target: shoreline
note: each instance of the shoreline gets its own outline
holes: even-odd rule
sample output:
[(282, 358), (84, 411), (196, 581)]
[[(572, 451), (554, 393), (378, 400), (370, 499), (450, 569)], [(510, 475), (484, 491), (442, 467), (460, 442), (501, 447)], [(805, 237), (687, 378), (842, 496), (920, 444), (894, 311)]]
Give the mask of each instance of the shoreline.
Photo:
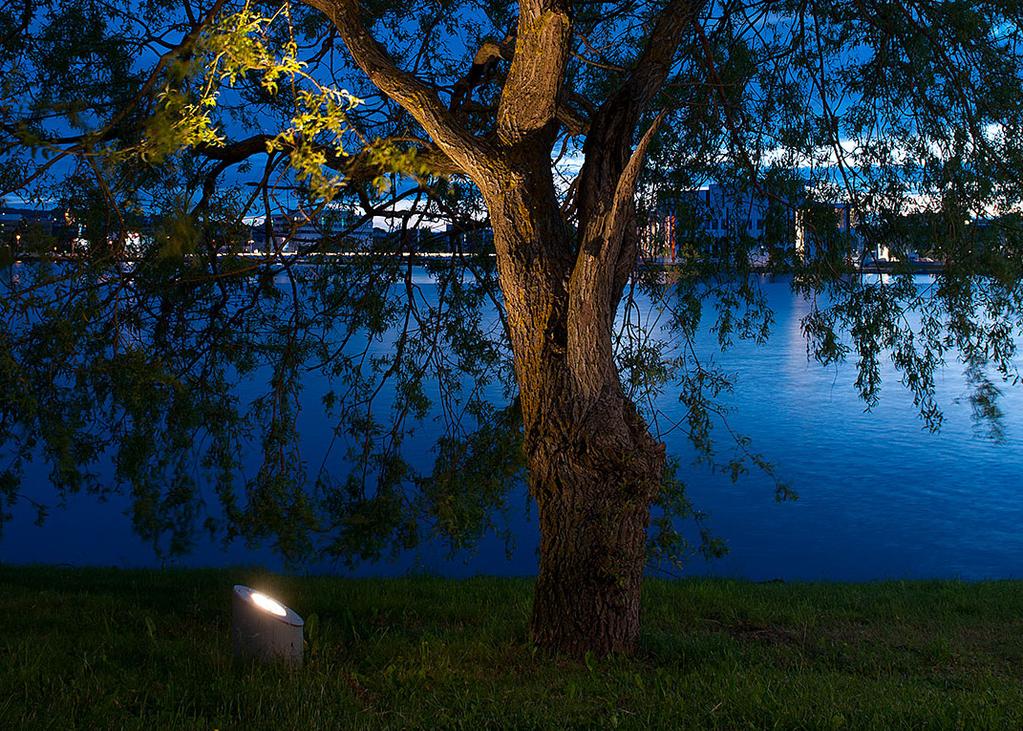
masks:
[[(276, 252), (272, 254), (257, 252), (218, 253), (217, 260), (262, 261), (268, 263), (292, 262), (304, 265), (314, 265), (321, 262), (316, 260), (338, 261), (397, 258), (403, 260), (441, 261), (480, 258), (495, 259), (497, 255), (493, 252), (398, 252), (383, 254), (376, 252), (354, 251), (350, 252), (319, 252), (313, 253), (291, 252)], [(847, 274), (941, 274), (946, 268), (944, 262), (918, 262), (878, 264), (850, 268)], [(23, 255), (10, 261), (10, 265), (23, 265), (35, 263), (70, 263), (84, 260), (83, 258), (69, 255), (48, 255), (40, 254), (28, 256)], [(678, 262), (663, 260), (651, 259), (637, 261), (636, 269), (678, 271), (683, 267)], [(750, 270), (758, 274), (771, 275), (792, 274), (794, 270), (751, 264)], [(120, 264), (134, 264), (146, 259), (138, 256), (126, 256), (118, 259)]]

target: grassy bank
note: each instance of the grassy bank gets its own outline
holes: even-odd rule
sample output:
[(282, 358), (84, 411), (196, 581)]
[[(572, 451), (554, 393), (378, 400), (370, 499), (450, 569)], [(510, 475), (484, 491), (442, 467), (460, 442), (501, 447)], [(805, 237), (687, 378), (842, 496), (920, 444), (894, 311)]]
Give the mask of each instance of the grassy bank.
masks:
[[(459, 581), (424, 578), (361, 581), (273, 576), (245, 570), (156, 572), (0, 566), (0, 728), (221, 728), (616, 728), (1023, 728), (1023, 583), (755, 584), (714, 580), (647, 583), (642, 647), (636, 658), (577, 663), (535, 654), (525, 638), (531, 587), (526, 580), (482, 579)], [(229, 644), (230, 586), (245, 582), (279, 596), (308, 619), (306, 666), (297, 672), (233, 664)]]

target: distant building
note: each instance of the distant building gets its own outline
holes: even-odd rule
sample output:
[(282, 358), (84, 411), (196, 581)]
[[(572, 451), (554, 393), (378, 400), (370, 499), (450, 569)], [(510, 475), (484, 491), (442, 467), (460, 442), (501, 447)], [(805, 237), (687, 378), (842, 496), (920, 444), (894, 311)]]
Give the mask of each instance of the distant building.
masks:
[(772, 198), (761, 191), (735, 191), (716, 182), (705, 187), (682, 192), (671, 205), (662, 206), (641, 231), (641, 255), (647, 258), (675, 261), (681, 258), (683, 249), (700, 258), (715, 259), (727, 257), (736, 241), (744, 239), (748, 242), (778, 243), (770, 239), (786, 239), (791, 247), (791, 232), (794, 222), (792, 207), (787, 205), (783, 197)]
[(15, 232), (26, 225), (34, 223), (44, 226), (49, 230), (59, 222), (59, 211), (50, 210), (42, 211), (29, 209), (2, 207), (0, 211), (0, 233), (7, 234)]
[(857, 231), (859, 223), (857, 211), (851, 203), (812, 203), (805, 187), (794, 192), (755, 190), (733, 190), (716, 182), (705, 187), (682, 192), (670, 206), (662, 206), (640, 231), (641, 256), (648, 259), (677, 262), (686, 255), (706, 260), (726, 259), (740, 242), (754, 262), (767, 261), (767, 249), (780, 250), (803, 260), (815, 258), (836, 241), (836, 236), (848, 247), (847, 256), (853, 257), (862, 243)]
[(81, 227), (77, 225), (68, 213), (58, 208), (41, 210), (24, 208), (6, 207), (0, 202), (0, 243), (9, 247), (16, 252), (30, 251), (35, 253), (52, 252), (71, 253), (81, 245)]
[(734, 191), (715, 183), (703, 189), (686, 192), (684, 199), (690, 208), (690, 215), (681, 221), (686, 224), (679, 233), (695, 236), (704, 235), (716, 240), (739, 235), (757, 238), (764, 236), (769, 200), (764, 194), (752, 191)]
[(265, 218), (252, 226), (250, 234), (250, 249), (258, 251), (298, 252), (315, 248), (320, 251), (357, 251), (371, 248), (376, 237), (372, 220), (351, 209), (338, 206), (329, 206), (319, 212), (310, 212), (295, 210), (271, 216), (268, 222)]
[(486, 227), (462, 232), (459, 236), (459, 243), (463, 252), (480, 253), (493, 253), (495, 249), (494, 233), (492, 228)]
[(403, 229), (399, 228), (389, 231), (382, 229), (374, 229), (375, 246), (379, 249), (395, 249), (405, 252), (432, 253), (467, 253), (492, 252), (494, 247), (493, 230), (488, 227), (462, 231), (450, 224), (444, 224), (440, 229), (424, 226)]
[(387, 229), (379, 227), (373, 227), (372, 234), (373, 248), (376, 249), (381, 248), (387, 240), (390, 234)]

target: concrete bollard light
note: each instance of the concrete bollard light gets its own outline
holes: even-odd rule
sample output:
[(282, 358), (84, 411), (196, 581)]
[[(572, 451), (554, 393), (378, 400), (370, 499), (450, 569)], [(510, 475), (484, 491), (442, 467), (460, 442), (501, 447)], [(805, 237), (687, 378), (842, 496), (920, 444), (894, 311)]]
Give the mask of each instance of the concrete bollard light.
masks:
[(232, 603), (232, 631), (234, 655), (239, 658), (255, 659), (262, 662), (280, 661), (297, 666), (302, 665), (303, 653), (303, 620), (297, 613), (263, 593), (242, 585), (236, 585), (233, 590)]

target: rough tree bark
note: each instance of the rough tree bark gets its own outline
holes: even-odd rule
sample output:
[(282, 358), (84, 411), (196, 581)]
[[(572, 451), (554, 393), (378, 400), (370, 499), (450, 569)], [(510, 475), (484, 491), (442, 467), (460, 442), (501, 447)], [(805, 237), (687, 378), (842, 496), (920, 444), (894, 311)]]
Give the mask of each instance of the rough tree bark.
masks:
[(558, 208), (547, 203), (552, 196), (548, 162), (545, 177), (536, 166), (498, 194), (488, 196), (519, 386), (531, 493), (537, 503), (541, 530), (540, 557), (531, 628), (536, 643), (573, 655), (631, 651), (639, 632), (639, 599), (650, 506), (660, 483), (665, 453), (621, 388), (612, 352), (612, 326), (618, 298), (608, 296), (605, 307), (574, 307), (572, 301), (574, 259), (559, 253), (573, 250)]
[(554, 185), (550, 159), (563, 119), (576, 117), (562, 107), (562, 85), (572, 44), (572, 2), (568, 0), (521, 0), (514, 51), (495, 117), (496, 133), (481, 138), (471, 134), (431, 88), (397, 66), (364, 25), (358, 0), (306, 0), (331, 18), (357, 64), (383, 92), (411, 113), (445, 156), (480, 188), (490, 214), (520, 396), (531, 492), (538, 505), (541, 531), (540, 560), (531, 626), (533, 640), (545, 647), (576, 656), (633, 651), (639, 634), (639, 602), (650, 508), (660, 486), (665, 452), (621, 387), (612, 349), (612, 327), (624, 285), (637, 259), (633, 220), (635, 186), (648, 144), (663, 116), (659, 116), (633, 147), (641, 119), (666, 80), (675, 54), (704, 0), (668, 0), (656, 16), (647, 42), (623, 83), (590, 118), (578, 190), (578, 214), (572, 226), (566, 221)]

